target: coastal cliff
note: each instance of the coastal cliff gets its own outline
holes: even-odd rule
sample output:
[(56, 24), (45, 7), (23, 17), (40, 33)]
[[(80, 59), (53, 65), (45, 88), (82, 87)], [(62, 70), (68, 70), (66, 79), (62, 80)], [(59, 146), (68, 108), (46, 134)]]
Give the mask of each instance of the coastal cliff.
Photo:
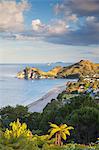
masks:
[(27, 67), (22, 71), (21, 71), (17, 74), (17, 78), (22, 79), (39, 79), (54, 78), (70, 78), (75, 79), (73, 78), (89, 77), (99, 77), (99, 64), (95, 64), (91, 62), (88, 60), (81, 60), (81, 61), (72, 65), (65, 67), (57, 66), (51, 70), (47, 72), (45, 72), (37, 68), (31, 67), (33, 68)]
[(27, 67), (22, 71), (21, 71), (17, 74), (17, 78), (22, 79), (40, 79), (53, 78), (57, 77), (57, 73), (61, 71), (62, 69), (62, 67), (60, 66), (58, 66), (56, 67), (51, 70), (47, 72), (45, 72), (37, 68), (31, 67), (33, 68)]

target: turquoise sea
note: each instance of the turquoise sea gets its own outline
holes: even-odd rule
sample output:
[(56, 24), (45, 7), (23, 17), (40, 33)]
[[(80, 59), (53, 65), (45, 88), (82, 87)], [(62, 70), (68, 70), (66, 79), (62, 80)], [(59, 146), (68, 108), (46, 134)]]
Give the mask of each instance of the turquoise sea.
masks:
[[(0, 108), (9, 105), (14, 106), (18, 104), (23, 105), (27, 105), (33, 102), (34, 101), (38, 100), (40, 98), (49, 91), (53, 88), (57, 86), (61, 85), (67, 82), (69, 80), (65, 79), (50, 79), (32, 80), (21, 80), (16, 78), (16, 74), (27, 66), (29, 66), (36, 67), (45, 71), (47, 71), (51, 69), (57, 65), (55, 64), (51, 64), (50, 66), (47, 64), (0, 64)], [(69, 65), (64, 63), (62, 65), (64, 66)]]

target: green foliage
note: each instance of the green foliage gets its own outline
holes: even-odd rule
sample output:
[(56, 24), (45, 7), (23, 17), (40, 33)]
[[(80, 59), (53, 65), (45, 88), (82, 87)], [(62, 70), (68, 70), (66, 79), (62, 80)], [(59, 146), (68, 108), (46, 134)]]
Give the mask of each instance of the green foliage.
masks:
[(4, 128), (8, 128), (10, 123), (18, 119), (16, 118), (18, 118), (22, 121), (24, 121), (24, 117), (25, 118), (29, 115), (28, 108), (23, 106), (17, 105), (15, 108), (10, 106), (5, 107), (1, 109), (0, 110), (1, 122), (1, 126)]
[(94, 142), (96, 141), (99, 134), (99, 110), (95, 108), (91, 107), (85, 107), (81, 108), (73, 112), (72, 115), (69, 116), (70, 121), (71, 123), (75, 128), (74, 134), (73, 134), (75, 141), (77, 141), (79, 143), (87, 143)]
[[(27, 127), (25, 123), (21, 124), (18, 119), (17, 122), (13, 122), (10, 124), (11, 128), (9, 131), (7, 128), (5, 132), (0, 131), (0, 150), (97, 150), (99, 149), (99, 145), (98, 144), (93, 146), (89, 145), (88, 147), (88, 145), (68, 144), (65, 145), (65, 144), (61, 146), (57, 146), (51, 143), (54, 143), (54, 139), (50, 140), (48, 135), (38, 136), (39, 135), (27, 136), (30, 135), (30, 131), (26, 129), (28, 128)], [(67, 132), (68, 131), (67, 128), (70, 129), (72, 129), (72, 127), (68, 127), (66, 126), (68, 125), (64, 124), (59, 127), (57, 125), (53, 124), (51, 124), (51, 128), (52, 127), (56, 129), (56, 128), (60, 128), (65, 131), (66, 128), (66, 133), (66, 134), (68, 133), (69, 135), (69, 132)]]
[[(55, 106), (53, 111), (53, 103), (50, 103), (50, 110), (49, 108), (48, 110), (49, 105), (47, 108), (46, 106), (45, 112), (47, 109), (47, 112), (45, 113), (43, 111), (43, 128), (45, 125), (45, 131), (46, 129), (46, 125), (48, 128), (48, 120), (49, 122), (52, 118), (52, 122), (57, 124), (66, 123), (71, 124), (72, 126), (76, 127), (76, 130), (72, 135), (71, 137), (71, 141), (74, 140), (75, 142), (82, 143), (86, 143), (95, 142), (97, 137), (99, 134), (99, 106), (91, 97), (82, 95), (81, 96), (75, 97), (71, 99), (69, 103), (67, 103), (59, 108), (58, 104), (56, 100), (56, 109)], [(74, 121), (74, 116), (77, 119), (75, 120)], [(80, 116), (77, 112), (81, 113)], [(75, 126), (79, 126), (79, 128), (78, 128)], [(46, 114), (48, 112), (50, 113)], [(89, 132), (88, 134), (86, 133)], [(52, 108), (51, 106), (52, 104)], [(60, 98), (61, 100), (61, 97)], [(54, 102), (55, 104), (55, 101)]]
[(1, 141), (0, 139), (0, 150), (40, 150), (37, 145), (38, 144), (34, 143), (31, 139), (28, 139), (24, 137), (19, 137), (21, 138), (16, 138), (15, 140), (11, 140), (6, 142), (6, 140), (4, 139)]
[(39, 127), (39, 123), (41, 119), (41, 114), (36, 112), (35, 112), (33, 113), (28, 114), (30, 115), (25, 116), (24, 121), (24, 123), (25, 121), (27, 125), (30, 130), (34, 132), (32, 133), (37, 133), (35, 132), (40, 133), (42, 132), (40, 128)]
[(21, 124), (17, 118), (17, 122), (11, 122), (10, 124), (10, 128), (12, 129), (6, 129), (6, 131), (1, 133), (3, 134), (0, 135), (0, 150), (24, 150), (22, 149), (27, 150), (39, 150), (39, 149), (35, 142), (33, 142), (33, 136), (30, 131), (31, 130), (27, 129), (27, 125), (25, 123)]
[(44, 134), (47, 133), (47, 132), (49, 128), (49, 123), (47, 122), (54, 122), (55, 118), (59, 108), (60, 108), (60, 102), (55, 100), (52, 100), (50, 104), (49, 102), (46, 107), (45, 107), (41, 116), (41, 118), (39, 126), (41, 130), (42, 130)]
[[(23, 106), (16, 106), (15, 108), (13, 107), (8, 106), (4, 108), (3, 107), (0, 111), (1, 118), (0, 119), (0, 125), (4, 131), (6, 129), (4, 128), (9, 128), (9, 124), (12, 122), (17, 120), (18, 117), (21, 123), (25, 122), (27, 125), (27, 126), (32, 132), (34, 134), (42, 135), (47, 134), (47, 132), (49, 129), (49, 123), (47, 122), (51, 122), (58, 125), (63, 124), (72, 125), (75, 129), (71, 135), (70, 139), (66, 141), (68, 142), (75, 141), (73, 142), (80, 143), (86, 143), (95, 142), (97, 138), (98, 136), (99, 138), (99, 104), (93, 99), (87, 95), (82, 95), (74, 97), (68, 100), (68, 101), (64, 99), (66, 93), (64, 92), (57, 97), (57, 100), (52, 100), (44, 109), (42, 113), (32, 113), (28, 112), (28, 108)], [(89, 132), (90, 130), (90, 134)]]
[(34, 142), (39, 146), (37, 147), (42, 148), (45, 143), (48, 144), (54, 143), (55, 140), (53, 139), (49, 140), (48, 136), (49, 138), (49, 135), (41, 135), (43, 136), (34, 135), (33, 138), (33, 142)]
[(60, 147), (58, 146), (45, 144), (43, 147), (43, 150), (98, 150), (98, 146), (97, 145), (93, 147), (84, 145), (72, 144), (67, 144)]

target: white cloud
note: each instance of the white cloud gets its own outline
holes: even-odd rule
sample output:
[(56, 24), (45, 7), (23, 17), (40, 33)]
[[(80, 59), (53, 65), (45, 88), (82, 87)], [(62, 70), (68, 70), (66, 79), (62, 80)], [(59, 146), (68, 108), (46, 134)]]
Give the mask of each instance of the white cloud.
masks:
[(19, 31), (23, 30), (24, 26), (24, 18), (23, 14), (25, 10), (29, 9), (29, 5), (27, 1), (23, 0), (20, 0), (22, 1), (18, 3), (14, 0), (1, 0), (0, 3), (0, 30), (3, 31)]
[(96, 17), (94, 16), (88, 16), (86, 19), (87, 22), (92, 22), (96, 21)]
[(67, 31), (68, 31), (69, 26), (68, 26), (64, 20), (55, 20), (49, 24), (46, 24), (46, 25), (42, 23), (41, 23), (40, 19), (35, 19), (37, 20), (32, 20), (32, 25), (33, 31), (38, 32), (42, 32), (46, 34), (44, 35), (54, 35), (52, 34), (56, 35), (58, 34), (62, 34)]
[(32, 26), (33, 30), (39, 32), (44, 30), (45, 26), (45, 25), (41, 23), (40, 19), (35, 19), (37, 20), (32, 20)]
[(68, 31), (69, 25), (68, 26), (64, 20), (59, 20), (53, 23), (53, 24), (48, 26), (48, 33), (51, 34), (62, 34)]
[(14, 34), (14, 39), (21, 41), (19, 40), (23, 41), (21, 40), (26, 41), (34, 41), (32, 42), (37, 41), (43, 40), (43, 36), (42, 38), (37, 36), (29, 35), (24, 35), (18, 34)]

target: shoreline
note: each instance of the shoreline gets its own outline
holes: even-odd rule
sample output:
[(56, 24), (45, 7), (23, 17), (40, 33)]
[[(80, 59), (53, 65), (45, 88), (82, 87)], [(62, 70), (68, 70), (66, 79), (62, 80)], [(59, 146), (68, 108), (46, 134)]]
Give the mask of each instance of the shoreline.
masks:
[(56, 99), (59, 94), (63, 92), (66, 88), (66, 82), (65, 84), (57, 86), (58, 87), (55, 87), (49, 91), (39, 99), (38, 100), (33, 102), (28, 105), (27, 105), (29, 112), (42, 112), (44, 108), (45, 108), (47, 104), (51, 102), (52, 99)]

